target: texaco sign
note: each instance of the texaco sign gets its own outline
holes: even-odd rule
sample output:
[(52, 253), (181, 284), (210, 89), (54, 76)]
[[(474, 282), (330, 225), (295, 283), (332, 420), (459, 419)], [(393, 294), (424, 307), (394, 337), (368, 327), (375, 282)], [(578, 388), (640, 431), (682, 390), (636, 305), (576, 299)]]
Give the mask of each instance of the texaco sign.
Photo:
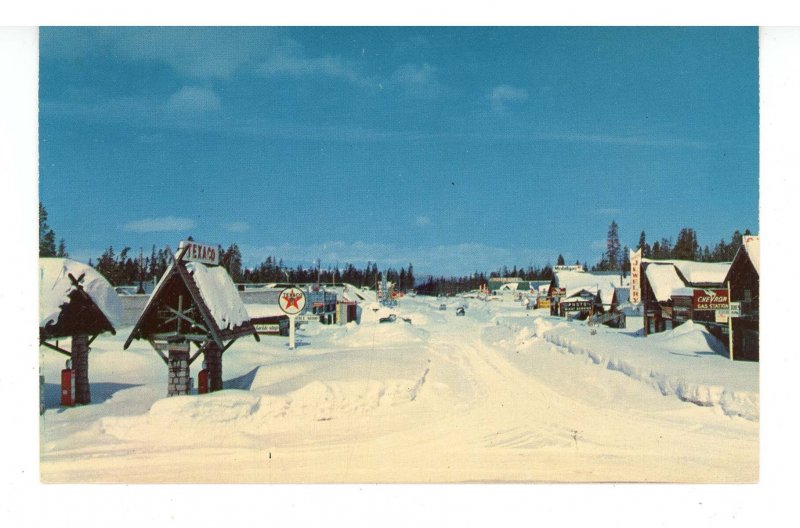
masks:
[(304, 292), (298, 288), (294, 287), (289, 287), (281, 291), (279, 298), (279, 306), (282, 311), (288, 315), (296, 315), (302, 312), (306, 305), (306, 297)]

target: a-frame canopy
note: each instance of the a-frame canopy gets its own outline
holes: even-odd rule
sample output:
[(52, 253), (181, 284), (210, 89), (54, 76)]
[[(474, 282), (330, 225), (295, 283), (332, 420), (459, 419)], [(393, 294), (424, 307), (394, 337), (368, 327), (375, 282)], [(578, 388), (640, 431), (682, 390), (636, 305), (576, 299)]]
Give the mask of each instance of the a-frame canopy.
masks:
[(86, 335), (95, 336), (105, 332), (115, 333), (115, 327), (121, 319), (122, 305), (113, 287), (100, 273), (90, 266), (66, 258), (39, 258), (39, 287), (40, 341), (78, 335)]
[(222, 349), (226, 348), (224, 343), (245, 335), (253, 335), (258, 341), (258, 335), (242, 302), (236, 287), (224, 268), (215, 266), (210, 267), (198, 262), (184, 262), (178, 256), (165, 273), (156, 287), (124, 346), (126, 350), (134, 339), (140, 339), (168, 341), (185, 339), (199, 344), (211, 340)]

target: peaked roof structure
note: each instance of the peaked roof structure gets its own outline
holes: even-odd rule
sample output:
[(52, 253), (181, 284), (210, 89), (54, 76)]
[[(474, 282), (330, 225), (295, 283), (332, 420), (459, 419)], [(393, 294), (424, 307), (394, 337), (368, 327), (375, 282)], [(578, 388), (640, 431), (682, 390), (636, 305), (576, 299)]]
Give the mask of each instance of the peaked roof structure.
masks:
[(690, 295), (693, 287), (721, 286), (725, 282), (725, 278), (732, 263), (727, 262), (715, 263), (678, 260), (655, 260), (646, 258), (642, 260), (644, 268), (644, 274), (658, 302), (668, 302), (673, 295)]
[(191, 341), (213, 340), (220, 348), (225, 348), (224, 342), (246, 335), (253, 335), (257, 341), (258, 337), (236, 287), (225, 269), (221, 267), (209, 267), (201, 263), (182, 261), (180, 253), (161, 278), (126, 342), (123, 348), (128, 349), (133, 339), (165, 339), (185, 337)]
[(727, 274), (724, 280), (727, 281), (732, 280), (732, 274), (735, 269), (740, 269), (740, 266), (744, 265), (749, 261), (756, 274), (760, 277), (760, 241), (759, 236), (754, 235), (743, 236), (743, 243), (738, 250)]
[(122, 305), (113, 287), (100, 273), (90, 266), (76, 261), (64, 258), (39, 258), (39, 295), (40, 339), (48, 339), (78, 335), (96, 335), (106, 332), (115, 333), (115, 326), (121, 321)]

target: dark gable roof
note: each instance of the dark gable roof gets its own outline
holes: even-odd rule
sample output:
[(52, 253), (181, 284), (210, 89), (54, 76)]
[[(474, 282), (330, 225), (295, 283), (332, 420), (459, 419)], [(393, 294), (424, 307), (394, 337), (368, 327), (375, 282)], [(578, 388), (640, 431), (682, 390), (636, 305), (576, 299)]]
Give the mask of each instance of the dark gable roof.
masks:
[[(152, 335), (166, 330), (159, 311), (165, 304), (170, 305), (178, 295), (187, 295), (186, 303), (190, 301), (198, 313), (197, 322), (203, 324), (210, 336), (220, 348), (224, 348), (224, 342), (246, 335), (252, 335), (258, 340), (257, 332), (249, 319), (239, 325), (232, 328), (220, 329), (204, 299), (197, 284), (192, 275), (186, 268), (186, 261), (181, 261), (177, 263), (172, 263), (156, 287), (146, 306), (125, 343), (124, 348), (128, 348), (134, 339), (147, 338)], [(181, 323), (186, 327), (190, 323)], [(177, 324), (177, 321), (169, 324)]]
[(48, 323), (45, 327), (40, 327), (40, 339), (51, 339), (79, 335), (96, 335), (106, 332), (115, 333), (115, 329), (107, 317), (82, 288), (76, 288), (69, 292), (69, 302), (63, 305), (57, 321)]

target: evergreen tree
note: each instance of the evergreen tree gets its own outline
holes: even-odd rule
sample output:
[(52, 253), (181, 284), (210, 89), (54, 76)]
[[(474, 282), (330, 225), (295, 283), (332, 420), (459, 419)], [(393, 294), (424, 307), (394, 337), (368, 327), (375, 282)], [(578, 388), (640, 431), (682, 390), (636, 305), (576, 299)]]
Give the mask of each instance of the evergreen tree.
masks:
[(62, 258), (66, 258), (70, 257), (66, 249), (64, 239), (60, 239), (57, 251), (56, 256)]
[(237, 244), (233, 242), (222, 255), (221, 262), (222, 266), (226, 269), (234, 282), (242, 282), (243, 277), (242, 262), (242, 256)]
[(618, 224), (613, 220), (608, 229), (607, 242), (607, 248), (605, 258), (606, 266), (608, 270), (618, 270), (622, 262), (621, 251), (621, 246), (618, 233)]
[(39, 204), (39, 257), (56, 257), (55, 233), (47, 224), (48, 214), (41, 202)]
[(565, 265), (565, 260), (563, 256), (564, 255), (559, 254), (557, 260), (557, 264), (558, 266), (562, 266)]
[(642, 231), (640, 235), (639, 241), (637, 246), (637, 250), (640, 249), (642, 250), (641, 256), (644, 258), (651, 258), (651, 249), (648, 243), (647, 244), (645, 231)]
[(693, 261), (698, 260), (701, 254), (695, 231), (690, 228), (682, 228), (680, 231), (677, 239), (675, 245), (672, 250), (672, 257), (676, 259)]
[(622, 262), (620, 268), (621, 271), (626, 272), (630, 272), (631, 267), (630, 258), (630, 251), (628, 247), (624, 245), (622, 252)]

